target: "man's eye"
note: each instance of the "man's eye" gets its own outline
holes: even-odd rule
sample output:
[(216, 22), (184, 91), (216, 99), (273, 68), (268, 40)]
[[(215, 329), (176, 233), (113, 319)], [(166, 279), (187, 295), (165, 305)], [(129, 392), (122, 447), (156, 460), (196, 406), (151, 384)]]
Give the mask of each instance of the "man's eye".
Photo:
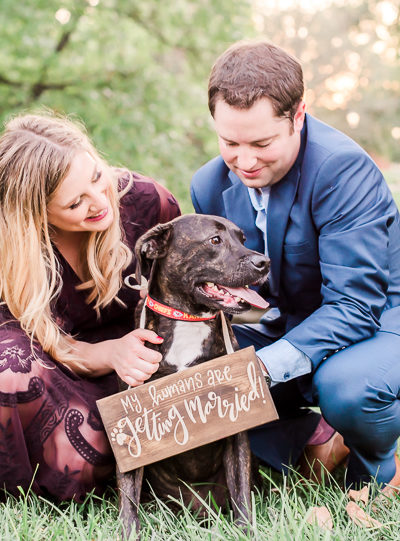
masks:
[(270, 145), (270, 143), (266, 143), (264, 144), (256, 144), (255, 147), (258, 148), (268, 148)]
[(221, 240), (220, 236), (216, 236), (212, 237), (209, 241), (212, 245), (217, 245), (221, 243), (222, 242), (222, 238)]

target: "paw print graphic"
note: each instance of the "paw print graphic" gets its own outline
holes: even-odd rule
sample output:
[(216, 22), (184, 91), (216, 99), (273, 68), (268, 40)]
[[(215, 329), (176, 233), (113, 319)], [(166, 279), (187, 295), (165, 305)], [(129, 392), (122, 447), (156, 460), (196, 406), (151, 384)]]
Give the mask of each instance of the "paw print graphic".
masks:
[(112, 442), (116, 442), (120, 446), (124, 445), (127, 441), (129, 437), (128, 435), (123, 433), (122, 428), (118, 428), (116, 427), (112, 429), (111, 434), (111, 438)]

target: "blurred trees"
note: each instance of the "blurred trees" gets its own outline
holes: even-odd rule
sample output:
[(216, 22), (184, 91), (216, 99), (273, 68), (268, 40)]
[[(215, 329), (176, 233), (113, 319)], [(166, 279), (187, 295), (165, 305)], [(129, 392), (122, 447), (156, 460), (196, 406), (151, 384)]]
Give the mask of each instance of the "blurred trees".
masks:
[[(157, 0), (49, 0), (0, 0), (0, 120), (22, 110), (34, 110), (44, 106), (69, 114), (74, 113), (84, 121), (95, 143), (105, 154), (111, 163), (122, 164), (166, 182), (168, 186), (181, 201), (188, 201), (188, 186), (192, 174), (217, 148), (211, 133), (206, 103), (207, 77), (214, 58), (232, 42), (248, 34), (251, 20), (251, 5), (245, 0), (201, 0), (176, 0), (169, 2)], [(191, 210), (191, 205), (184, 203), (185, 210)]]
[(151, 0), (1, 0), (0, 11), (0, 120), (20, 111), (34, 110), (44, 106), (69, 114), (74, 113), (84, 121), (95, 143), (111, 163), (125, 165), (164, 181), (179, 199), (185, 211), (190, 211), (188, 184), (194, 171), (218, 151), (208, 112), (206, 94), (208, 73), (215, 58), (231, 43), (242, 38), (262, 35), (293, 52), (303, 63), (308, 88), (307, 99), (311, 112), (353, 136), (370, 152), (400, 161), (399, 0), (354, 0), (344, 3), (316, 3), (316, 10), (305, 9), (304, 3), (288, 0), (279, 4), (274, 0), (177, 0), (173, 2)]
[(309, 10), (306, 2), (294, 2), (296, 7), (277, 12), (270, 8), (277, 3), (272, 0), (257, 2), (259, 13), (256, 23), (259, 31), (297, 56), (302, 62), (307, 87), (306, 98), (308, 110), (323, 120), (342, 130), (355, 139), (374, 156), (400, 161), (400, 5), (398, 0), (360, 0), (328, 2), (320, 2), (316, 11)]

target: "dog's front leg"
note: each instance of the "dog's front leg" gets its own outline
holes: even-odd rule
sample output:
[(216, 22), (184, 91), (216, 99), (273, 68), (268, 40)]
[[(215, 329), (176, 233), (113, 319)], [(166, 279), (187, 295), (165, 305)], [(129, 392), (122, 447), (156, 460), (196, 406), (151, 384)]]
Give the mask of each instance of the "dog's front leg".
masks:
[(237, 504), (238, 493), (237, 474), (236, 470), (237, 466), (236, 462), (237, 462), (236, 458), (234, 455), (234, 445), (233, 441), (234, 437), (232, 436), (227, 438), (223, 457), (223, 461), (226, 481), (228, 491), (232, 506), (235, 508)]
[(235, 520), (239, 523), (246, 523), (249, 517), (251, 484), (251, 452), (247, 432), (242, 432), (232, 437), (228, 438), (224, 455), (224, 463), (227, 486), (232, 503)]
[(117, 465), (117, 482), (118, 490), (120, 519), (122, 522), (122, 539), (129, 539), (133, 528), (134, 527), (138, 536), (140, 529), (140, 524), (138, 512), (140, 500), (143, 477), (144, 467), (125, 473), (120, 472)]
[(252, 473), (251, 471), (252, 461), (249, 438), (247, 432), (245, 431), (239, 433), (234, 436), (234, 451), (237, 458), (238, 502), (238, 514), (235, 518), (240, 522), (247, 522), (249, 518), (251, 501), (251, 485)]

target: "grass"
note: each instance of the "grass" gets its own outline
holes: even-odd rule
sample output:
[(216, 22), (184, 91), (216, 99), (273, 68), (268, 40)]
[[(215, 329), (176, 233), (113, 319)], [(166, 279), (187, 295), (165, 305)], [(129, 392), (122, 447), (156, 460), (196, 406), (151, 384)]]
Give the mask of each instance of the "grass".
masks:
[[(214, 541), (309, 541), (324, 540), (339, 541), (400, 540), (400, 498), (393, 499), (389, 506), (382, 506), (376, 511), (372, 510), (370, 502), (364, 510), (381, 522), (383, 527), (369, 529), (358, 526), (349, 519), (345, 509), (348, 499), (336, 480), (331, 476), (328, 483), (318, 485), (301, 480), (295, 471), (286, 477), (262, 469), (263, 485), (261, 490), (252, 493), (251, 517), (246, 528), (241, 528), (233, 522), (231, 513), (224, 514), (211, 504), (204, 503), (208, 512), (206, 518), (197, 518), (181, 502), (179, 512), (173, 512), (162, 502), (156, 499), (140, 508), (142, 528), (142, 541), (191, 541), (195, 540)], [(0, 508), (0, 540), (5, 541), (12, 540), (35, 541), (50, 540), (112, 541), (120, 539), (116, 492), (110, 491), (107, 497), (101, 498), (89, 495), (83, 504), (68, 502), (58, 505), (31, 494), (23, 494), (18, 498), (9, 497)], [(308, 509), (315, 506), (326, 506), (332, 515), (334, 528), (331, 532), (321, 529), (316, 525), (310, 525), (306, 520)]]

